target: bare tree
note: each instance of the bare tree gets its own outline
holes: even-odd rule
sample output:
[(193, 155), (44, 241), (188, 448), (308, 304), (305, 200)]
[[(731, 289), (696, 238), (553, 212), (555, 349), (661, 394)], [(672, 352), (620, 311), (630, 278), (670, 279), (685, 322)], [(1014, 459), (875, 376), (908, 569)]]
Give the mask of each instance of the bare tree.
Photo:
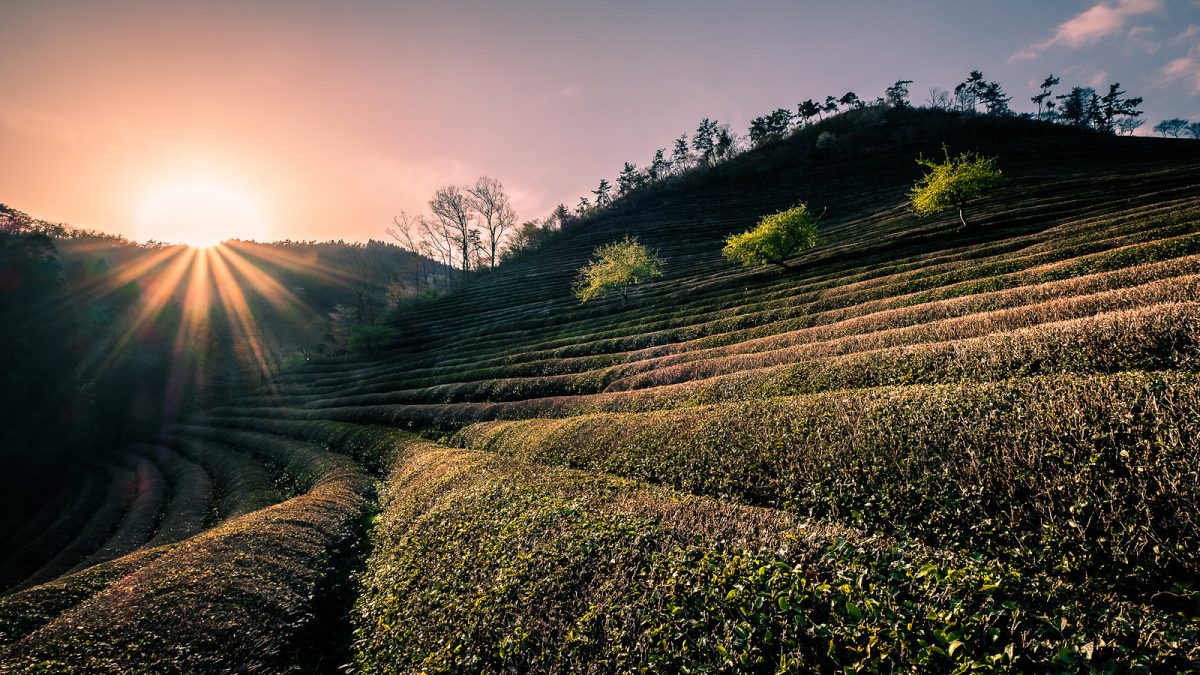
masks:
[(498, 253), (502, 250), (505, 234), (516, 224), (517, 216), (513, 209), (500, 181), (483, 175), (476, 182), (474, 186), (466, 188), (469, 207), (478, 215), (482, 230), (482, 244), (487, 255), (486, 259), (489, 266), (493, 268), (497, 265)]
[(389, 281), (383, 251), (384, 243), (370, 239), (365, 245), (350, 245), (345, 249), (343, 254), (346, 266), (350, 273), (350, 283), (354, 296), (355, 317), (359, 322), (369, 325), (374, 324), (379, 317), (379, 309), (383, 304), (383, 297)]
[(953, 104), (950, 92), (944, 88), (938, 87), (934, 87), (929, 90), (929, 94), (925, 102), (930, 109), (943, 110), (950, 110)]
[(464, 278), (470, 269), (472, 253), (472, 232), (476, 232), (472, 226), (471, 209), (468, 196), (457, 186), (445, 186), (438, 189), (429, 203), (432, 212), (460, 255), (461, 268)]
[(414, 254), (416, 258), (413, 270), (413, 285), (414, 289), (421, 284), (421, 278), (429, 279), (426, 270), (426, 258), (422, 253), (422, 224), (424, 219), (420, 216), (411, 216), (402, 210), (400, 215), (393, 218), (394, 226), (385, 228), (386, 233), (395, 240), (402, 249)]

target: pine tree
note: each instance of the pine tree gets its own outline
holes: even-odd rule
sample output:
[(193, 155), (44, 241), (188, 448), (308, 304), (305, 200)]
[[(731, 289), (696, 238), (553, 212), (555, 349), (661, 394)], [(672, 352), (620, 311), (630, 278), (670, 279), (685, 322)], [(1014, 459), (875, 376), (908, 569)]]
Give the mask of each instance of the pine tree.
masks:
[(1041, 92), (1037, 95), (1033, 96), (1030, 100), (1038, 105), (1037, 119), (1041, 120), (1045, 116), (1046, 118), (1053, 119), (1051, 113), (1054, 108), (1054, 103), (1052, 99), (1052, 88), (1060, 83), (1060, 79), (1053, 75), (1048, 75), (1041, 85)]
[(611, 202), (610, 191), (612, 186), (607, 180), (602, 178), (600, 181), (597, 189), (592, 191), (592, 194), (595, 195), (595, 203), (596, 207), (601, 208), (608, 206)]

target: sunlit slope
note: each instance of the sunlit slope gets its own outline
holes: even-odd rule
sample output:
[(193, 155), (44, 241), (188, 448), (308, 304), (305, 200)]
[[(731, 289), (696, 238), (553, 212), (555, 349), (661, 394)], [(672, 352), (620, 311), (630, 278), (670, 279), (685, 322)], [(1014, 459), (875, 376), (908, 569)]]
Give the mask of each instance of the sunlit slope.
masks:
[[(138, 449), (40, 519), (60, 525), (62, 562), (24, 560), (11, 575), (23, 589), (0, 598), (0, 662), (6, 670), (136, 667), (276, 672), (352, 662), (363, 672), (894, 671), (1199, 670), (1200, 456), (1200, 143), (1102, 137), (1039, 124), (896, 112), (863, 128), (834, 128), (838, 142), (818, 152), (813, 131), (687, 178), (591, 219), (468, 286), (397, 318), (401, 338), (378, 355), (317, 362), (182, 426), (164, 447)], [(905, 205), (918, 154), (940, 152), (941, 143), (998, 156), (1010, 184), (973, 208), (975, 228), (959, 232), (955, 215), (917, 220)], [(797, 258), (792, 272), (733, 268), (719, 257), (723, 238), (798, 200), (821, 212), (825, 246)], [(668, 274), (620, 299), (579, 305), (569, 283), (594, 248), (627, 233), (660, 250)], [(71, 548), (103, 510), (74, 504), (112, 504), (106, 493), (140, 472), (176, 487), (124, 496), (103, 530)], [(201, 535), (179, 535), (189, 518), (167, 513), (208, 484)], [(157, 504), (162, 515), (148, 531), (142, 515)]]

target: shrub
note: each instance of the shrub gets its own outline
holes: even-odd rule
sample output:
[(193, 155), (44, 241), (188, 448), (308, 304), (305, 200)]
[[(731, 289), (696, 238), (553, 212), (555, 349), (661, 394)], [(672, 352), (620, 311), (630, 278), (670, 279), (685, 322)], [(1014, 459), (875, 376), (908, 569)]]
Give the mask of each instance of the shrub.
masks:
[(1200, 428), (1200, 382), (1192, 375), (1128, 373), (1114, 376), (1055, 376), (982, 384), (892, 387), (634, 414), (598, 414), (564, 419), (480, 423), (460, 431), (456, 442), (478, 449), (670, 485), (690, 492), (790, 510), (809, 516), (916, 537), (938, 547), (1001, 552), (1020, 564), (1105, 583), (1155, 586), (1193, 577), (1200, 568), (1200, 526), (1190, 514), (1200, 489), (1192, 439)]
[(592, 260), (581, 270), (575, 284), (575, 293), (581, 302), (604, 296), (613, 291), (620, 293), (624, 304), (628, 304), (628, 292), (630, 287), (651, 278), (661, 276), (664, 263), (656, 251), (652, 251), (632, 237), (627, 235), (623, 240), (598, 247), (594, 252)]
[(727, 238), (723, 253), (725, 257), (748, 267), (763, 264), (774, 264), (788, 270), (787, 260), (799, 253), (819, 245), (821, 240), (817, 228), (818, 218), (813, 218), (805, 204), (800, 204), (787, 210), (763, 216), (753, 229)]
[(981, 156), (975, 153), (966, 152), (952, 158), (944, 145), (945, 160), (941, 163), (919, 156), (916, 163), (930, 169), (911, 190), (911, 202), (917, 214), (926, 215), (957, 208), (962, 228), (969, 225), (963, 210), (969, 202), (984, 195), (1002, 184), (1005, 179), (996, 164), (998, 158)]

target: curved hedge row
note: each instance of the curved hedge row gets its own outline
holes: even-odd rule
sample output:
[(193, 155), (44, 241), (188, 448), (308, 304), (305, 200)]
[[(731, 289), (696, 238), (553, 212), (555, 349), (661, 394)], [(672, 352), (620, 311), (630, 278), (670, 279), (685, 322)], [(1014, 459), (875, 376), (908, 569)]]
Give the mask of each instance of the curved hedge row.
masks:
[[(213, 672), (277, 673), (297, 669), (310, 646), (307, 633), (314, 621), (314, 599), (334, 571), (335, 556), (362, 536), (363, 518), (374, 485), (351, 461), (312, 449), (305, 453), (294, 447), (303, 469), (295, 473), (300, 496), (235, 518), (179, 544), (0, 652), (0, 671)], [(270, 437), (247, 434), (237, 437), (244, 442), (270, 442)]]
[(1200, 523), (1194, 508), (1200, 501), (1200, 458), (1194, 450), (1200, 430), (1200, 379), (1190, 375), (1132, 373), (1097, 377), (1060, 376), (980, 384), (897, 387), (746, 402), (640, 414), (599, 414), (566, 419), (478, 423), (456, 435), (459, 444), (537, 461), (634, 477), (699, 493), (789, 509), (807, 515), (919, 538), (938, 546), (1008, 556), (1029, 568), (1053, 570), (1077, 580), (1159, 590), (1200, 573)]
[(1143, 672), (1200, 665), (1195, 625), (1149, 607), (1064, 586), (1045, 576), (1017, 572), (998, 559), (937, 551), (797, 519), (778, 512), (727, 505), (573, 471), (535, 467), (499, 457), (414, 442), (390, 478), (356, 612), (356, 671), (365, 673), (514, 672), (869, 672), (913, 669), (926, 671), (1122, 669)]

